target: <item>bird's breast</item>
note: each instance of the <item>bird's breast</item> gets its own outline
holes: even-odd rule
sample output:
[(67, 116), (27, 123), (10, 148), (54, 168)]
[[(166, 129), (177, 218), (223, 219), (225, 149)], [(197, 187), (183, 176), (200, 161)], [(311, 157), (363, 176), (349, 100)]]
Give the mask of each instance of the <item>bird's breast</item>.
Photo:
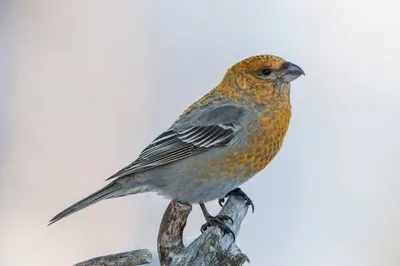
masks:
[(288, 128), (291, 116), (291, 112), (290, 103), (277, 106), (273, 109), (264, 110), (258, 114), (258, 118), (257, 120), (247, 125), (244, 144), (237, 147), (230, 147), (227, 155), (220, 159), (213, 161), (212, 164), (220, 171), (232, 176), (236, 176), (244, 178), (249, 178), (265, 168), (268, 164), (277, 154), (281, 147)]

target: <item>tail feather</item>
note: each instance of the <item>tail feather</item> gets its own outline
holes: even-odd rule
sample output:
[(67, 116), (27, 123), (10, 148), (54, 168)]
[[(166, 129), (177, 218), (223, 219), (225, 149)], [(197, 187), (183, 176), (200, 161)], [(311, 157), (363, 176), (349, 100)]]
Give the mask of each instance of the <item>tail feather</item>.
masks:
[(58, 214), (50, 220), (48, 226), (68, 216), (69, 215), (89, 206), (104, 199), (115, 197), (117, 192), (119, 191), (121, 186), (116, 182), (113, 182), (108, 185), (92, 194), (76, 203), (66, 209)]

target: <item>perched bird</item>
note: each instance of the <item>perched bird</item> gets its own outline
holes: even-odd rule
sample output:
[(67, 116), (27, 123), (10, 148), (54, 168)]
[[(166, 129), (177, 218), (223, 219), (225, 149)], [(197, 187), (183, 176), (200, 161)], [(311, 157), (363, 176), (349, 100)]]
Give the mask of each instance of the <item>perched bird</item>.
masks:
[(136, 160), (107, 179), (115, 179), (103, 188), (69, 207), (50, 220), (51, 224), (71, 214), (102, 200), (146, 192), (156, 192), (170, 199), (189, 204), (199, 203), (207, 222), (202, 228), (202, 232), (209, 226), (218, 226), (225, 232), (232, 232), (222, 221), (230, 217), (211, 216), (203, 203), (217, 199), (222, 200), (228, 193), (241, 195), (251, 203), (249, 199), (238, 187), (265, 168), (276, 155), (281, 147), (290, 122), (291, 115), (290, 92), (290, 82), (305, 74), (300, 67), (279, 57), (271, 55), (257, 55), (240, 61), (228, 69), (221, 82), (211, 91), (191, 105), (171, 126), (144, 149)]

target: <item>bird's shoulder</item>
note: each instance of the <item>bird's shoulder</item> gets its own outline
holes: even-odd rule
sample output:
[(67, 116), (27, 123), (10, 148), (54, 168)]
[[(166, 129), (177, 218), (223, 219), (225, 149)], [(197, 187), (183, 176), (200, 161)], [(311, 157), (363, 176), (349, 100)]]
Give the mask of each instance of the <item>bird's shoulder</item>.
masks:
[(219, 94), (215, 88), (214, 88), (196, 101), (194, 102), (188, 107), (184, 110), (177, 120), (178, 121), (184, 117), (198, 110), (206, 109), (211, 106), (217, 104), (222, 101), (227, 100), (222, 96), (224, 95)]
[(187, 129), (188, 127), (199, 126), (222, 126), (234, 123), (240, 123), (243, 117), (245, 117), (248, 110), (243, 106), (222, 95), (215, 90), (213, 90), (189, 106), (172, 125), (171, 129), (178, 131)]

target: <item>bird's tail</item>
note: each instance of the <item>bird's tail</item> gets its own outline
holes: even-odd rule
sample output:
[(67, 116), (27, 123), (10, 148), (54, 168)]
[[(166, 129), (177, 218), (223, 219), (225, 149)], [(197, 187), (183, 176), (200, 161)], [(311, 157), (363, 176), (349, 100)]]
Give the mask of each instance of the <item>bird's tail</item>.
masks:
[(76, 203), (66, 209), (58, 214), (53, 218), (50, 220), (48, 225), (50, 225), (62, 219), (69, 215), (89, 206), (104, 199), (112, 198), (114, 197), (118, 197), (120, 193), (121, 185), (114, 181), (108, 185), (92, 194)]

